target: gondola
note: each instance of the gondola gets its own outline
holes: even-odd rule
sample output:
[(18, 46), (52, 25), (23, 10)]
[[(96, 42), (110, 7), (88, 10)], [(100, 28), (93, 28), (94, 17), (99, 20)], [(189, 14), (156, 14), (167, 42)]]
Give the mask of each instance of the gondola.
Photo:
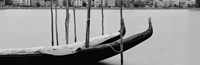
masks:
[[(89, 62), (94, 61), (92, 62), (99, 61), (100, 61), (116, 55), (120, 53), (121, 52), (117, 52), (116, 50), (120, 50), (120, 40), (117, 40), (117, 41), (110, 43), (105, 44), (97, 46), (93, 48), (90, 48), (81, 50), (77, 53), (76, 53), (80, 58), (78, 59), (83, 60), (85, 61), (83, 62)], [(149, 26), (147, 30), (141, 33), (136, 34), (123, 39), (122, 43), (124, 47), (123, 46), (123, 51), (125, 51), (137, 45), (151, 37), (153, 33), (153, 29), (151, 21), (149, 21)], [(85, 57), (82, 57), (83, 56)]]
[[(34, 53), (22, 54), (14, 54), (16, 53), (12, 54), (13, 53), (6, 54), (2, 53), (4, 54), (0, 53), (0, 62), (1, 63), (12, 64), (21, 63), (19, 64), (24, 64), (29, 63), (27, 64), (32, 63), (30, 64), (35, 63), (39, 63), (37, 62), (41, 63), (41, 61), (39, 59), (43, 57), (44, 59), (46, 56), (59, 57), (64, 57), (69, 55), (58, 56), (56, 55), (47, 54), (39, 52), (36, 52), (36, 54), (34, 50)], [(120, 34), (121, 32), (123, 37), (124, 36), (126, 32), (126, 27), (125, 29), (124, 23), (122, 23), (123, 25), (122, 29), (121, 29), (116, 33), (112, 33), (101, 36), (100, 35), (100, 39), (97, 39), (97, 41), (101, 41), (101, 43), (98, 43), (98, 45), (110, 43), (120, 39)], [(8, 50), (14, 50), (12, 49), (6, 49), (6, 50), (10, 51)], [(95, 46), (90, 46), (91, 48)], [(26, 48), (29, 49), (33, 49), (31, 48)], [(0, 52), (1, 52), (2, 49), (0, 49)], [(45, 61), (42, 63), (46, 63)], [(20, 53), (22, 51), (18, 52)], [(23, 50), (22, 53), (24, 53)], [(107, 39), (102, 39), (105, 38)], [(76, 54), (78, 51), (75, 53)], [(38, 60), (35, 59), (37, 58)], [(54, 60), (56, 61), (55, 58)], [(96, 38), (98, 38), (97, 36)], [(3, 50), (5, 50), (4, 48)]]
[[(0, 55), (0, 63), (5, 64), (3, 63), (10, 64), (42, 64), (62, 64), (62, 63), (66, 65), (76, 63), (80, 64), (81, 63), (88, 63), (97, 62), (108, 58), (116, 55), (120, 53), (113, 50), (120, 50), (120, 40), (118, 40), (113, 42), (101, 44), (97, 46), (83, 49), (76, 50), (78, 51), (72, 54), (62, 55), (54, 55), (41, 53), (35, 54), (31, 54), (19, 55), (15, 54), (7, 55)], [(124, 46), (123, 49), (123, 51), (125, 51), (135, 46), (144, 41), (153, 35), (153, 30), (151, 22), (149, 22), (149, 26), (147, 30), (141, 33), (133, 35), (123, 39), (123, 41), (122, 41)]]

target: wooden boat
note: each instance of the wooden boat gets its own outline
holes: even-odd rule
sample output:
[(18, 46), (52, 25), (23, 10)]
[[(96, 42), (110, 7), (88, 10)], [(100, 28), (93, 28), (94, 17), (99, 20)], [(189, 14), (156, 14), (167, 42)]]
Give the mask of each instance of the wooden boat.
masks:
[[(1, 52), (2, 50), (1, 48), (0, 50), (1, 54), (0, 52), (0, 63), (6, 63), (13, 64), (14, 61), (14, 64), (18, 63), (22, 64), (27, 63), (37, 63), (41, 61), (35, 62), (30, 61), (26, 62), (26, 61), (34, 58), (35, 57), (42, 57), (44, 56), (40, 56), (40, 55), (44, 55), (45, 58), (45, 56), (49, 56), (50, 54), (39, 53), (41, 52), (37, 53), (39, 52), (33, 53), (32, 54), (32, 50), (30, 54), (28, 51), (28, 53), (23, 51), (24, 49), (21, 51), (21, 48), (20, 51), (16, 52), (16, 49), (10, 49), (6, 49), (6, 51), (8, 50), (9, 51), (13, 51), (14, 50), (15, 53), (11, 53), (13, 52), (6, 54), (8, 53), (3, 53)], [(108, 38), (103, 40), (106, 40), (100, 43), (97, 44), (104, 44), (113, 42), (120, 39), (119, 31), (121, 34), (122, 32), (122, 36), (124, 36), (126, 32), (126, 29), (124, 25), (123, 25), (122, 29), (121, 29), (116, 33), (112, 33), (105, 35), (101, 36), (100, 38), (102, 38), (100, 39), (97, 39), (97, 41), (100, 40), (105, 37), (106, 38)], [(26, 48), (30, 50), (31, 49), (33, 48)], [(25, 54), (21, 54), (21, 52), (23, 53), (27, 53)], [(3, 51), (4, 50), (5, 50), (4, 48)], [(17, 50), (19, 50), (18, 48)], [(53, 54), (52, 56), (54, 56)], [(59, 55), (58, 57), (60, 57)], [(108, 37), (109, 36), (111, 37)]]
[[(103, 60), (118, 54), (120, 53), (115, 51), (118, 50), (119, 52), (120, 48), (120, 40), (119, 40), (111, 43), (109, 43), (97, 46), (93, 48), (86, 49), (80, 50), (80, 51), (76, 53), (80, 60), (84, 60), (84, 62), (89, 62), (94, 61), (92, 62)], [(151, 37), (153, 33), (153, 29), (152, 24), (153, 23), (149, 22), (149, 26), (147, 30), (141, 33), (130, 36), (126, 38), (124, 38), (122, 42), (124, 47), (123, 46), (123, 51), (125, 51), (135, 46), (144, 41), (150, 37)], [(85, 57), (80, 57), (83, 56)]]
[[(0, 55), (0, 63), (2, 64), (6, 63), (7, 64), (42, 64), (52, 64), (50, 65), (57, 64), (62, 64), (62, 63), (66, 65), (73, 64), (79, 63), (77, 64), (79, 64), (87, 62), (89, 63), (93, 62), (97, 62), (108, 58), (113, 56), (119, 54), (119, 52), (115, 52), (114, 50), (120, 50), (120, 40), (119, 40), (109, 43), (102, 44), (97, 46), (85, 49), (81, 49), (76, 51), (78, 52), (71, 54), (58, 56), (56, 55), (45, 54), (41, 53), (37, 54), (31, 54), (19, 55), (15, 54), (7, 55)], [(147, 30), (141, 33), (133, 35), (123, 39), (123, 41), (122, 41), (124, 46), (123, 49), (123, 51), (125, 51), (135, 46), (144, 41), (153, 35), (153, 30), (151, 22), (149, 22), (149, 26)]]

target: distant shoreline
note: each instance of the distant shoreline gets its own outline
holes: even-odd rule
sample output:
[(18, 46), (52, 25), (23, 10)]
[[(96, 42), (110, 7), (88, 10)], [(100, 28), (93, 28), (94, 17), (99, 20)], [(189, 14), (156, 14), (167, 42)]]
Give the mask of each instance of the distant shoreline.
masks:
[[(123, 10), (152, 10), (150, 9), (155, 10), (169, 9), (200, 9), (200, 8), (123, 8)], [(2, 9), (50, 9), (50, 7), (0, 7), (0, 11)], [(115, 8), (103, 8), (106, 10), (118, 10), (121, 8), (117, 7), (113, 7)], [(79, 9), (82, 10), (82, 9), (85, 10), (88, 8), (76, 8), (78, 11)], [(97, 9), (97, 10), (102, 8), (91, 8), (91, 9), (95, 9), (93, 10)], [(66, 9), (64, 8), (57, 8), (60, 9)], [(68, 8), (71, 9), (72, 9), (72, 7)]]

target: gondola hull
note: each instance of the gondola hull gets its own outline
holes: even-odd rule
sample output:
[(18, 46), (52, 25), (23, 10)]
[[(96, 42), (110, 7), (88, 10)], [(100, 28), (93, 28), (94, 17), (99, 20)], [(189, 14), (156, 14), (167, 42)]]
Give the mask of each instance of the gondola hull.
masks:
[[(18, 55), (12, 54), (14, 55), (0, 55), (0, 63), (17, 64), (15, 63), (24, 64), (41, 64), (39, 63), (48, 64), (57, 64), (61, 63), (68, 64), (74, 64), (79, 63), (77, 64), (84, 63), (88, 63), (100, 61), (106, 59), (115, 55), (119, 54), (119, 52), (115, 52), (114, 50), (120, 50), (120, 40), (118, 40), (116, 41), (111, 43), (107, 43), (105, 44), (99, 45), (95, 47), (84, 49), (79, 50), (75, 53), (66, 55), (58, 56), (47, 54), (34, 54)], [(144, 41), (150, 37), (151, 37), (153, 33), (153, 29), (150, 21), (149, 23), (149, 28), (145, 31), (141, 33), (134, 35), (131, 36), (123, 39), (123, 41), (122, 41), (124, 46), (123, 51), (125, 51), (135, 46)]]

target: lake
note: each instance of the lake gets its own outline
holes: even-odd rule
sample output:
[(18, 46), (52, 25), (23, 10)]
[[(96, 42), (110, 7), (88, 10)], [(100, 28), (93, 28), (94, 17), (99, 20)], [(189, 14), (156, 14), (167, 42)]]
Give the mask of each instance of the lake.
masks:
[[(124, 65), (199, 65), (200, 56), (200, 43), (199, 45), (200, 39), (199, 31), (200, 25), (200, 9), (174, 9), (176, 10), (168, 9), (161, 9), (157, 10), (153, 9), (142, 10), (138, 9), (139, 10), (124, 10), (123, 15), (125, 23), (127, 30), (125, 37), (127, 37), (133, 34), (139, 33), (147, 29), (148, 25), (148, 18), (151, 17), (154, 30), (154, 33), (152, 37), (138, 45), (129, 50), (124, 53)], [(0, 49), (13, 48), (23, 48), (43, 46), (51, 46), (51, 23), (50, 10), (46, 9), (7, 9), (3, 10), (0, 10)], [(119, 10), (105, 10), (104, 17), (105, 15), (105, 34), (112, 33), (119, 31), (120, 25), (120, 15)], [(82, 41), (85, 40), (85, 36), (87, 12), (86, 10), (76, 10), (77, 26), (77, 31), (78, 41)], [(90, 37), (96, 37), (101, 35), (101, 11), (96, 9), (91, 11), (91, 32)], [(65, 30), (64, 26), (65, 18), (65, 10), (58, 10), (58, 19), (59, 41), (59, 45), (65, 45)], [(120, 54), (111, 58), (101, 61), (100, 61), (99, 65), (120, 65)], [(70, 9), (70, 17), (69, 42), (72, 43), (74, 42), (73, 13)]]

